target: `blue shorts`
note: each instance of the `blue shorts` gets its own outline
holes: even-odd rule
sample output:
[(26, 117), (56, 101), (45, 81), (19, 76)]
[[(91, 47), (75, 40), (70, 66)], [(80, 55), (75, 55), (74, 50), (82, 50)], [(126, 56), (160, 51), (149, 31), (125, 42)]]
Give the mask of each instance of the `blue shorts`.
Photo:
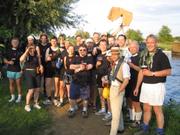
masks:
[(21, 78), (22, 74), (21, 72), (17, 72), (7, 71), (7, 77), (10, 79), (14, 79), (15, 80)]
[(75, 100), (80, 98), (84, 100), (87, 100), (90, 96), (90, 89), (88, 85), (84, 86), (82, 86), (73, 82), (71, 82), (70, 87), (70, 99), (71, 99)]

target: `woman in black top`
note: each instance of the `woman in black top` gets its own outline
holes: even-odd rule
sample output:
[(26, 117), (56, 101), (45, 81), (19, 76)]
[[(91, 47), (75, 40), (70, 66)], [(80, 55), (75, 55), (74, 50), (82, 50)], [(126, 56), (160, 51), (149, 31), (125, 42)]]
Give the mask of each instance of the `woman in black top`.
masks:
[(40, 87), (40, 74), (42, 74), (43, 70), (41, 70), (40, 66), (39, 59), (38, 55), (36, 51), (36, 46), (34, 45), (30, 45), (26, 50), (24, 54), (20, 57), (20, 62), (24, 63), (25, 75), (26, 81), (26, 85), (28, 89), (28, 92), (26, 96), (26, 101), (25, 110), (28, 112), (32, 111), (31, 110), (30, 105), (30, 101), (34, 93), (34, 99), (35, 105), (34, 103), (34, 108), (41, 109), (41, 106), (39, 106), (38, 102)]
[(72, 80), (72, 76), (73, 72), (74, 71), (70, 70), (70, 65), (72, 62), (75, 56), (74, 55), (74, 47), (75, 46), (71, 45), (67, 48), (68, 55), (64, 57), (64, 61), (65, 71), (65, 78), (64, 78), (65, 80), (66, 90), (67, 88), (68, 100), (70, 96), (69, 90), (70, 92), (70, 84)]

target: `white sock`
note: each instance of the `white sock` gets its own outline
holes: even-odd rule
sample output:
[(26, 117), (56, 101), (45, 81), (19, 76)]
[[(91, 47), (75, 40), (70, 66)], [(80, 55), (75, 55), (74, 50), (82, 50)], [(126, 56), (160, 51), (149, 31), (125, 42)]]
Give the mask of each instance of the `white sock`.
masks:
[(135, 114), (136, 116), (135, 111), (135, 109), (133, 107), (132, 112), (132, 119), (134, 122), (135, 119)]
[(74, 108), (70, 107), (69, 111), (70, 109), (70, 111), (74, 111)]
[(13, 93), (11, 96), (11, 99), (15, 100), (13, 99), (15, 99), (15, 95)]
[(136, 115), (135, 119), (136, 121), (140, 121), (142, 116), (142, 112), (136, 112), (135, 117)]
[(105, 112), (106, 111), (105, 108), (102, 108), (101, 111)]
[(60, 98), (60, 102), (63, 103), (63, 98)]
[(87, 111), (87, 107), (83, 107), (83, 111)]
[(135, 120), (135, 112), (134, 108), (132, 109), (129, 108), (130, 121), (131, 120)]
[(19, 94), (18, 97), (19, 100), (21, 100), (22, 95)]
[(129, 113), (130, 120), (132, 120), (132, 110), (133, 109), (129, 108), (128, 107)]

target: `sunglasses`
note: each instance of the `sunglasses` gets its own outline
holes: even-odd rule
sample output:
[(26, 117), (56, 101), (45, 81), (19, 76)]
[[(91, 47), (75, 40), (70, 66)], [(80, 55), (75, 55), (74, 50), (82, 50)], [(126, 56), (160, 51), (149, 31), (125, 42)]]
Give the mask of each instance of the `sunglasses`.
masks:
[(86, 49), (81, 49), (78, 51), (86, 51)]

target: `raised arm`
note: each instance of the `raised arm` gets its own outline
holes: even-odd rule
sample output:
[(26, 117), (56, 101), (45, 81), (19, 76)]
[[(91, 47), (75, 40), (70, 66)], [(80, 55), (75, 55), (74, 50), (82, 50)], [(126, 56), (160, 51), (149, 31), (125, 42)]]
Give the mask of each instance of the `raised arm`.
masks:
[(26, 59), (29, 54), (30, 47), (29, 46), (20, 58), (20, 63), (23, 63)]

